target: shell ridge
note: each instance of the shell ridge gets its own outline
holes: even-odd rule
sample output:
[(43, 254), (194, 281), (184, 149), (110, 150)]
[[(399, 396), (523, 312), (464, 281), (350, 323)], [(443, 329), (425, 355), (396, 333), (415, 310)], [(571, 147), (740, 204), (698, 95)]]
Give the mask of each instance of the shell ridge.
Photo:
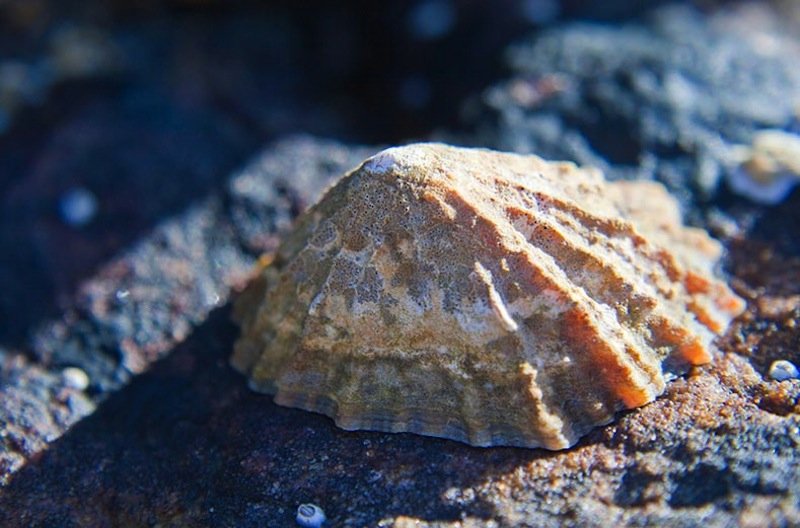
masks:
[(487, 289), (488, 298), (493, 312), (496, 316), (502, 326), (509, 332), (515, 332), (520, 328), (511, 315), (503, 299), (499, 293), (493, 280), (491, 272), (484, 267), (479, 261), (475, 261), (475, 272), (485, 285)]
[[(543, 252), (538, 248), (529, 244), (521, 250), (528, 255), (528, 262), (554, 291), (559, 291), (562, 297), (569, 298), (576, 293), (563, 290), (559, 284), (570, 284), (559, 268), (554, 262), (552, 256)], [(647, 384), (642, 380), (642, 376), (652, 379), (659, 387), (663, 385), (660, 369), (638, 364), (635, 369), (629, 364), (625, 365), (625, 359), (620, 360), (624, 362), (616, 367), (618, 372), (627, 372), (627, 375), (617, 373), (615, 380), (627, 380), (631, 386), (620, 390), (621, 395), (635, 393), (634, 387), (643, 387)], [(496, 223), (489, 223), (493, 237), (503, 239), (503, 234)], [(449, 196), (451, 200), (456, 199), (463, 202), (464, 198), (460, 193), (453, 192)], [(626, 396), (629, 402), (634, 401), (641, 401), (643, 397), (636, 399)], [(644, 397), (649, 401), (653, 399), (654, 395), (648, 394)], [(636, 346), (626, 339), (628, 347), (633, 348)], [(582, 300), (592, 302), (585, 294)], [(585, 311), (591, 312), (591, 308), (583, 306)], [(535, 253), (535, 257), (531, 256), (531, 252)], [(540, 266), (546, 265), (546, 270)], [(467, 210), (475, 210), (474, 207)], [(642, 357), (641, 353), (636, 356)], [(533, 264), (535, 261), (539, 266)], [(548, 407), (553, 407), (551, 403)]]
[[(480, 213), (480, 205), (471, 205), (459, 189), (450, 189), (445, 198), (446, 203), (457, 211), (454, 221), (457, 225), (460, 218), (462, 227), (471, 216), (464, 212), (475, 213)], [(488, 221), (484, 221), (485, 229), (479, 229), (483, 236), (480, 237), (481, 244), (484, 248), (491, 249), (490, 241), (508, 239), (506, 233), (502, 230), (500, 222)], [(555, 395), (549, 395), (542, 392), (543, 400), (538, 408), (541, 415), (546, 416), (555, 416), (561, 428), (570, 422), (559, 415), (561, 411), (555, 411), (561, 407), (557, 403)], [(558, 285), (559, 281), (553, 275), (539, 272), (539, 274), (553, 289), (561, 292), (562, 296), (569, 297)], [(538, 260), (529, 258), (529, 262), (545, 262), (553, 260), (550, 256), (538, 251)], [(533, 248), (526, 242), (526, 246), (518, 248), (521, 252), (529, 252), (539, 248)], [(565, 437), (569, 436), (568, 431), (558, 431), (557, 434)], [(519, 242), (516, 238), (506, 241), (510, 244), (515, 244)], [(490, 220), (494, 220), (493, 215), (488, 215)], [(540, 372), (539, 377), (544, 377)]]
[[(593, 264), (592, 271), (600, 271), (604, 279), (601, 284), (593, 284), (594, 276), (584, 270), (578, 271), (577, 266), (571, 266), (559, 259), (560, 269), (567, 271), (572, 281), (586, 289), (590, 298), (597, 298), (616, 312), (618, 322), (629, 329), (628, 336), (637, 346), (627, 348), (636, 360), (637, 365), (648, 374), (651, 379), (656, 380), (660, 375), (661, 369), (656, 363), (656, 358), (647, 359), (640, 351), (649, 345), (655, 347), (648, 334), (637, 339), (635, 331), (641, 322), (656, 318), (664, 318), (668, 325), (677, 326), (658, 306), (669, 301), (659, 297), (653, 289), (639, 280), (639, 275), (629, 268), (625, 262), (604, 251), (602, 256), (608, 260), (604, 261), (596, 255), (592, 254), (584, 238), (567, 232), (545, 217), (532, 212), (519, 211), (528, 222), (523, 223), (517, 222), (513, 224), (530, 239), (534, 237), (541, 242), (545, 236), (560, 236), (560, 249), (579, 255)], [(637, 312), (633, 320), (626, 320), (619, 316), (625, 314), (629, 315), (634, 308)], [(627, 276), (618, 273), (612, 263), (629, 270)], [(675, 350), (683, 343), (679, 340), (669, 343)], [(540, 225), (547, 233), (542, 235), (531, 222)], [(614, 285), (622, 285), (630, 291), (621, 291)], [(635, 301), (637, 309), (628, 300)], [(551, 252), (555, 258), (557, 252)], [(571, 245), (566, 240), (571, 240)]]
[[(683, 324), (691, 326), (696, 333), (705, 336), (705, 326), (718, 334), (728, 327), (720, 313), (730, 316), (734, 316), (742, 311), (743, 305), (734, 302), (731, 310), (727, 312), (715, 310), (703, 295), (691, 294), (684, 285), (685, 280), (673, 284), (673, 288), (678, 287), (683, 295), (675, 295), (674, 290), (670, 291), (659, 288), (660, 302), (674, 306), (673, 311), (680, 312), (679, 306), (686, 306), (694, 317), (690, 320), (683, 319)], [(635, 234), (633, 249), (643, 258), (635, 259), (628, 258), (616, 259), (618, 264), (654, 262), (671, 279), (690, 276), (694, 273), (692, 269), (684, 271), (677, 261), (662, 248), (645, 240), (638, 242), (641, 237), (637, 232), (635, 224), (629, 224), (631, 229), (622, 229), (621, 234)], [(692, 364), (704, 363), (710, 360), (709, 352), (693, 352), (700, 346), (707, 349), (710, 339), (705, 339), (706, 345), (699, 345), (682, 340), (672, 341), (675, 348), (669, 355), (676, 353), (685, 355)], [(678, 325), (671, 317), (657, 311), (650, 315), (658, 318), (666, 317), (669, 324)], [(725, 298), (724, 291), (715, 291), (717, 298)], [(606, 252), (605, 258), (614, 258), (615, 253)], [(718, 281), (710, 279), (711, 285), (720, 286)], [(627, 257), (625, 253), (616, 252), (616, 256)], [(657, 287), (663, 282), (657, 280), (652, 283)], [(625, 182), (613, 182), (608, 186), (614, 186)], [(707, 235), (702, 235), (703, 241), (710, 241)], [(620, 226), (625, 222), (617, 222), (614, 226)], [(684, 354), (687, 349), (694, 351), (689, 354)], [(631, 276), (638, 277), (640, 273), (632, 273)], [(689, 302), (685, 301), (686, 297), (692, 298)], [(564, 210), (568, 215), (572, 210)], [(661, 228), (667, 230), (669, 226)], [(552, 229), (558, 229), (551, 225)]]
[[(602, 332), (603, 325), (594, 319), (593, 312), (603, 313), (597, 309), (597, 303), (588, 297), (584, 291), (571, 286), (573, 291), (565, 290), (563, 286), (570, 284), (563, 271), (555, 265), (553, 257), (534, 246), (530, 245), (524, 249), (527, 256), (525, 262), (531, 271), (541, 277), (550, 288), (564, 298), (570, 299), (574, 306), (568, 308), (562, 315), (564, 319), (590, 328), (575, 340), (571, 340), (572, 352), (581, 355), (582, 351), (590, 354), (594, 351), (602, 359), (600, 362), (607, 372), (614, 372), (613, 377), (605, 383), (614, 392), (613, 383), (624, 383), (628, 385), (617, 387), (616, 393), (620, 396), (628, 407), (635, 406), (628, 404), (648, 398), (652, 400), (655, 396), (648, 393), (645, 397), (641, 393), (647, 385), (643, 379), (650, 378), (658, 383), (661, 377), (660, 369), (644, 369), (635, 364), (631, 364), (630, 358), (618, 353), (613, 353), (614, 347), (608, 341), (614, 341)], [(564, 326), (566, 335), (572, 333), (570, 324)], [(636, 346), (628, 339), (622, 338), (629, 347)], [(569, 316), (573, 312), (581, 314)], [(631, 394), (639, 394), (635, 399)]]

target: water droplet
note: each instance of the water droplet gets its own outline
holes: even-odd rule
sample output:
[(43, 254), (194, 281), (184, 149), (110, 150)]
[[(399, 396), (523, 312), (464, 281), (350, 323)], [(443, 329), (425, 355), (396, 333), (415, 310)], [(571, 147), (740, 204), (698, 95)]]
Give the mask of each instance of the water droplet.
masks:
[(67, 224), (73, 227), (81, 227), (87, 225), (93, 219), (97, 212), (98, 206), (96, 197), (92, 192), (84, 188), (76, 187), (66, 192), (61, 198), (59, 206), (62, 220)]

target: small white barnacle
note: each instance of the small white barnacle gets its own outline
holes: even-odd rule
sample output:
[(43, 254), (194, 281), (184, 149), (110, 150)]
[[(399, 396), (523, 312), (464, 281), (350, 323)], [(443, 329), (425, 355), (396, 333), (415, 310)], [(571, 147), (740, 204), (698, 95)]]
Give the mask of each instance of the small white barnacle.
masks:
[(780, 203), (800, 182), (800, 135), (782, 130), (767, 129), (758, 132), (754, 135), (751, 146), (738, 145), (731, 150), (731, 158), (737, 165), (729, 172), (728, 183), (733, 191), (756, 202), (768, 205)]
[(319, 528), (323, 526), (326, 521), (326, 517), (324, 511), (317, 505), (310, 503), (300, 504), (297, 510), (296, 521), (298, 525), (304, 528)]
[(769, 371), (769, 376), (776, 381), (782, 381), (800, 378), (800, 373), (794, 364), (787, 360), (776, 360), (771, 365)]

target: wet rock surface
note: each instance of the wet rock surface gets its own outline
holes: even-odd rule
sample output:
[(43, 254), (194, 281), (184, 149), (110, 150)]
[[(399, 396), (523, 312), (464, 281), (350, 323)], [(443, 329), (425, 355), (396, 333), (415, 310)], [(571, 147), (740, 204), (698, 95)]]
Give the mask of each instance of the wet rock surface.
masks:
[[(574, 448), (563, 452), (503, 448), (483, 449), (417, 436), (342, 431), (320, 415), (275, 406), (268, 398), (251, 392), (227, 364), (231, 345), (237, 334), (227, 307), (217, 309), (162, 361), (123, 388), (17, 473), (0, 500), (0, 509), (9, 513), (3, 525), (29, 526), (57, 521), (62, 526), (109, 523), (115, 525), (167, 524), (256, 526), (266, 524), (291, 525), (297, 505), (310, 501), (323, 507), (333, 526), (417, 525), (403, 517), (423, 520), (419, 525), (576, 526), (681, 524), (686, 526), (789, 525), (799, 522), (796, 453), (800, 445), (800, 381), (773, 382), (748, 356), (785, 357), (797, 362), (798, 310), (784, 315), (783, 325), (792, 327), (777, 334), (753, 304), (720, 344), (725, 351), (716, 362), (670, 384), (665, 397), (588, 436)], [(775, 302), (798, 293), (790, 287), (771, 290)], [(740, 282), (741, 291), (752, 299), (761, 284)], [(734, 269), (753, 270), (750, 262), (734, 264)]]
[[(672, 9), (618, 27), (565, 22), (514, 48), (515, 72), (489, 90), (489, 104), (468, 130), (448, 130), (464, 142), (518, 149), (598, 165), (619, 177), (658, 178), (678, 193), (690, 217), (721, 237), (729, 251), (724, 267), (749, 308), (719, 341), (717, 361), (669, 384), (665, 397), (591, 434), (564, 452), (502, 448), (482, 449), (415, 435), (341, 431), (325, 416), (275, 406), (268, 397), (252, 393), (227, 363), (238, 331), (230, 321), (228, 298), (245, 282), (260, 252), (272, 250), (291, 222), (337, 176), (376, 150), (305, 137), (274, 143), (253, 157), (264, 141), (297, 127), (375, 143), (418, 132), (425, 105), (407, 115), (398, 101), (366, 131), (335, 115), (371, 116), (391, 82), (410, 76), (411, 55), (444, 42), (423, 40), (392, 63), (398, 68), (356, 99), (372, 101), (363, 114), (329, 111), (291, 99), (297, 84), (279, 84), (275, 101), (266, 104), (257, 94), (278, 77), (270, 58), (252, 86), (248, 61), (228, 60), (230, 83), (171, 84), (163, 79), (211, 79), (210, 71), (249, 46), (236, 25), (249, 16), (227, 10), (217, 42), (238, 42), (211, 65), (191, 60), (195, 52), (164, 59), (161, 67), (139, 69), (152, 61), (107, 63), (101, 54), (81, 68), (62, 56), (69, 79), (55, 82), (13, 110), (0, 142), (2, 205), (0, 239), (4, 252), (0, 370), (0, 526), (293, 526), (299, 504), (314, 503), (324, 510), (330, 526), (604, 526), (608, 525), (789, 526), (800, 524), (800, 380), (771, 381), (769, 367), (776, 359), (800, 364), (800, 195), (796, 191), (775, 207), (762, 207), (731, 195), (725, 185), (725, 148), (764, 126), (797, 131), (789, 101), (797, 91), (796, 34), (767, 31), (792, 19), (791, 1), (775, 3), (790, 11), (779, 18), (764, 5), (753, 11), (716, 11), (706, 2), (707, 13)], [(11, 2), (18, 32), (1, 32), (0, 43), (11, 51), (50, 49), (51, 23), (63, 11), (81, 22), (71, 3)], [(130, 25), (124, 30), (61, 36), (79, 51), (84, 42), (109, 43), (111, 54), (166, 30), (151, 11), (133, 11), (147, 38)], [(184, 2), (168, 2), (167, 15), (184, 21), (184, 52), (220, 28)], [(64, 217), (61, 198), (74, 189), (88, 189), (97, 201), (93, 218), (81, 228), (64, 220), (88, 214), (80, 206)], [(476, 85), (461, 84), (456, 97), (440, 91), (455, 68), (434, 79), (432, 104), (476, 92)], [(694, 96), (673, 101), (668, 90), (647, 89), (647, 70), (666, 86), (674, 79)], [(460, 15), (439, 61), (452, 55), (471, 33)], [(591, 16), (628, 17), (632, 10), (615, 1)], [(375, 23), (408, 18), (405, 10), (378, 16), (366, 9), (361, 15)], [(546, 79), (534, 92), (552, 94), (537, 102), (522, 84)], [(561, 18), (583, 13), (576, 3), (561, 2)], [(558, 56), (570, 79), (549, 78)], [(370, 80), (367, 67), (335, 78)], [(734, 57), (727, 68), (713, 69), (712, 56)], [(116, 17), (131, 16), (126, 2), (114, 2)], [(51, 15), (38, 18), (22, 5), (38, 5)], [(104, 184), (106, 173), (119, 173), (118, 185)], [(254, 38), (279, 38), (279, 26)], [(141, 48), (156, 57), (168, 47)], [(44, 51), (24, 55), (31, 66)], [(580, 33), (596, 35), (594, 50)], [(174, 74), (179, 63), (192, 75)]]
[[(298, 136), (272, 145), (229, 179), (225, 188), (157, 225), (148, 237), (103, 266), (92, 279), (85, 281), (62, 317), (41, 323), (32, 337), (27, 355), (3, 351), (0, 390), (3, 396), (2, 444), (2, 479), (6, 479), (29, 458), (45, 448), (77, 420), (92, 411), (96, 403), (169, 352), (207, 318), (210, 311), (226, 303), (233, 289), (245, 284), (259, 255), (274, 248), (281, 233), (286, 231), (299, 210), (315, 200), (329, 183), (375, 149), (345, 147), (337, 143)], [(261, 226), (255, 238), (253, 222)]]
[(7, 484), (9, 477), (24, 465), (27, 460), (43, 450), (70, 426), (94, 411), (96, 405), (82, 390), (82, 386), (70, 381), (70, 372), (47, 370), (27, 360), (24, 356), (0, 350), (0, 425), (0, 485)]

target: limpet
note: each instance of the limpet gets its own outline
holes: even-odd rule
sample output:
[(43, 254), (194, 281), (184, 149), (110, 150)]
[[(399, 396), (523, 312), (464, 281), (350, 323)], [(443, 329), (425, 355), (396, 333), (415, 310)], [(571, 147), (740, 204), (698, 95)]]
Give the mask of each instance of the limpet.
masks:
[(233, 312), (243, 331), (231, 360), (234, 367), (248, 377), (251, 388), (274, 395), (275, 403), (327, 414), (342, 428), (414, 433), (447, 438), (481, 446), (505, 445), (559, 449), (569, 447), (594, 427), (611, 421), (617, 411), (650, 403), (665, 390), (665, 379), (712, 360), (712, 341), (745, 306), (712, 271), (723, 248), (703, 231), (682, 225), (677, 203), (660, 184), (649, 182), (606, 182), (599, 171), (527, 156), (434, 144), (418, 144), (384, 150), (341, 179), (314, 207), (302, 215), (269, 264), (239, 298)]

